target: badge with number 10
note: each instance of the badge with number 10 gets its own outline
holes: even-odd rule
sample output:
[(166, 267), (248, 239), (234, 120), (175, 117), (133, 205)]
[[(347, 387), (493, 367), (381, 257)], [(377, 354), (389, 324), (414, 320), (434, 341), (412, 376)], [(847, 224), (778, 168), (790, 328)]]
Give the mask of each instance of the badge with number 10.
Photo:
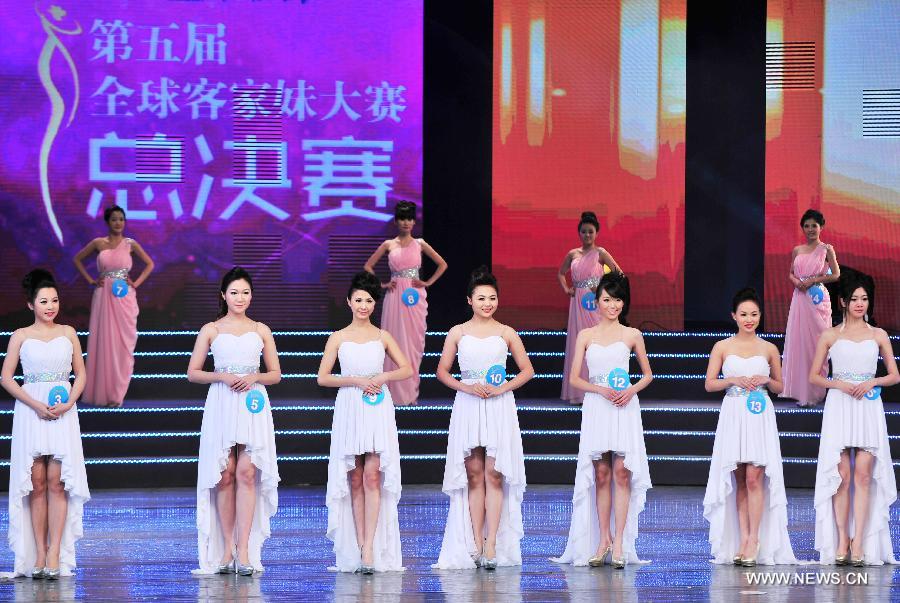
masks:
[(489, 385), (496, 387), (498, 387), (504, 383), (506, 379), (506, 369), (501, 365), (494, 365), (487, 370), (485, 377), (485, 382)]

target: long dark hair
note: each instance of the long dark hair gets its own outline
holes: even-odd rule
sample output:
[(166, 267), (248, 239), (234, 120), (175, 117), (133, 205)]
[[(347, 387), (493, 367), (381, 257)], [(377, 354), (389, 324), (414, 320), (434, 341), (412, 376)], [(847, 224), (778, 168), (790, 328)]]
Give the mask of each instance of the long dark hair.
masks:
[(612, 297), (623, 301), (623, 307), (619, 317), (619, 322), (623, 325), (628, 326), (627, 317), (630, 307), (630, 284), (628, 278), (622, 273), (617, 271), (613, 271), (603, 275), (595, 291), (596, 300), (599, 300), (604, 290)]
[(250, 285), (251, 294), (253, 290), (253, 284), (250, 274), (243, 268), (239, 266), (235, 266), (225, 274), (221, 282), (217, 320), (225, 316), (228, 310), (227, 305), (223, 296), (232, 282), (243, 279)]
[(39, 290), (43, 288), (57, 288), (55, 280), (52, 274), (47, 270), (38, 268), (30, 271), (23, 279), (22, 286), (28, 302), (33, 303)]

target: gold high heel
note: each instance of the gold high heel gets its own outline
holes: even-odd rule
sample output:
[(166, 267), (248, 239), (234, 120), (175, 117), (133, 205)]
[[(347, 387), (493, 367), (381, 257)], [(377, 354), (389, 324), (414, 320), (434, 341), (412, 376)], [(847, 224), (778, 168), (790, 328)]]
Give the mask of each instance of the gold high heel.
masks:
[[(865, 560), (864, 553), (862, 557), (856, 558), (850, 557), (850, 564), (854, 567), (863, 567), (866, 565)], [(850, 549), (848, 549), (848, 555), (850, 555)], [(850, 542), (852, 547), (852, 539)]]
[(850, 556), (850, 545), (849, 543), (846, 552), (844, 555), (835, 555), (835, 565), (840, 566), (844, 566), (848, 565), (849, 560)]
[(604, 565), (606, 561), (606, 557), (611, 554), (612, 545), (610, 543), (602, 554), (591, 557), (588, 561), (588, 565), (591, 567), (600, 567)]
[(612, 556), (611, 564), (614, 569), (624, 569), (626, 565), (626, 561), (624, 558), (618, 559)]
[(748, 567), (752, 568), (757, 566), (757, 558), (759, 554), (760, 547), (760, 543), (758, 543), (756, 548), (756, 552), (753, 558), (744, 558), (742, 557), (740, 565), (743, 567)]

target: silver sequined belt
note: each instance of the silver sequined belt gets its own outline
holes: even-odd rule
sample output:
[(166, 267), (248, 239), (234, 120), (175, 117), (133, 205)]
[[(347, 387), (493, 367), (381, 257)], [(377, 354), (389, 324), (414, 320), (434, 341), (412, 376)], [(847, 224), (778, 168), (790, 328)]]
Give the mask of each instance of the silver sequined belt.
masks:
[(750, 390), (737, 386), (730, 386), (726, 391), (726, 396), (741, 397), (745, 397), (749, 396), (752, 392), (758, 392), (765, 393), (767, 388), (761, 386), (754, 389)]
[(128, 279), (129, 271), (126, 269), (117, 269), (119, 270), (105, 271), (100, 273), (100, 278)]
[(65, 372), (51, 372), (29, 373), (24, 374), (24, 383), (51, 382), (69, 382), (70, 371)]
[(259, 372), (259, 365), (230, 365), (222, 367), (215, 367), (215, 373), (226, 373), (240, 375), (245, 375), (257, 373)]
[(594, 290), (599, 284), (602, 277), (592, 277), (587, 279), (573, 282), (575, 288), (584, 289), (589, 289)]
[(604, 374), (605, 375), (597, 375), (589, 377), (589, 382), (596, 385), (600, 385), (607, 386), (608, 384), (608, 375)]
[(866, 381), (875, 377), (875, 373), (863, 373), (841, 372), (837, 372), (832, 375), (833, 380), (860, 382), (860, 383)]
[(483, 379), (487, 375), (488, 369), (478, 371), (470, 370), (461, 370), (461, 379), (466, 380), (476, 380)]
[(343, 378), (365, 378), (370, 379), (382, 373), (375, 372), (377, 373), (361, 374), (341, 374), (336, 376)]
[(419, 279), (419, 267), (415, 267), (413, 268), (409, 268), (397, 271), (391, 271), (391, 278), (398, 278)]

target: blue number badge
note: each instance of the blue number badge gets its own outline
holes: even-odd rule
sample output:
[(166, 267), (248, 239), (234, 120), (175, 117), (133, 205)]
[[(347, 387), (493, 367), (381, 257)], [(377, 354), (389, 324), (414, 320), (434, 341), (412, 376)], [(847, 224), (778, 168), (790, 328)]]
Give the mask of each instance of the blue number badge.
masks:
[(419, 301), (420, 296), (418, 291), (414, 288), (410, 287), (405, 289), (402, 293), (402, 300), (405, 305), (409, 307), (415, 306)]
[(869, 400), (875, 400), (879, 398), (881, 393), (881, 386), (875, 386), (866, 393), (864, 397)]
[(494, 365), (487, 370), (485, 377), (485, 382), (489, 385), (498, 387), (504, 383), (506, 379), (506, 369), (501, 365)]
[(126, 296), (128, 292), (129, 287), (128, 282), (124, 279), (115, 279), (112, 283), (111, 287), (113, 295), (116, 297), (121, 298)]
[(68, 402), (69, 394), (66, 388), (62, 386), (55, 386), (50, 391), (48, 395), (48, 403), (50, 407), (60, 404), (64, 404)]
[(617, 391), (621, 391), (630, 386), (630, 377), (627, 371), (621, 368), (615, 368), (608, 374), (607, 381), (609, 387)]
[(582, 295), (580, 303), (584, 310), (592, 312), (597, 310), (596, 295), (594, 292), (590, 291)]
[(378, 394), (370, 394), (363, 392), (362, 396), (362, 400), (367, 404), (375, 406), (383, 402), (385, 395), (383, 386), (381, 390)]
[(746, 404), (748, 411), (754, 414), (760, 414), (764, 412), (766, 407), (766, 397), (762, 392), (754, 391), (748, 395)]
[(824, 301), (825, 297), (825, 290), (821, 285), (817, 284), (812, 286), (807, 289), (807, 293), (811, 300), (814, 305), (819, 305)]
[(256, 390), (253, 390), (248, 393), (246, 397), (246, 404), (248, 411), (255, 414), (261, 412), (265, 406), (265, 398), (261, 392)]

